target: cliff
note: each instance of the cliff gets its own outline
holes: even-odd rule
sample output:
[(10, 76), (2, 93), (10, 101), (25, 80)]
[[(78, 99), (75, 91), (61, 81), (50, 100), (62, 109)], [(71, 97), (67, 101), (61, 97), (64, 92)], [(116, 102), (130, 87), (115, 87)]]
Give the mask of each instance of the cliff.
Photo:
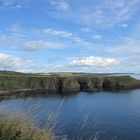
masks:
[(9, 90), (9, 92), (14, 91), (18, 91), (22, 90), (27, 91), (57, 91), (61, 92), (70, 91), (76, 92), (81, 91), (86, 91), (91, 92), (89, 91), (106, 90), (111, 90), (126, 89), (139, 88), (140, 86), (140, 81), (133, 78), (129, 76), (105, 76), (99, 75), (101, 76), (93, 75), (82, 75), (84, 76), (78, 75), (71, 75), (65, 76), (59, 75), (48, 76), (30, 75), (18, 75), (20, 76), (13, 75), (9, 76), (5, 75), (1, 75), (3, 76), (0, 76), (0, 91), (5, 91)]

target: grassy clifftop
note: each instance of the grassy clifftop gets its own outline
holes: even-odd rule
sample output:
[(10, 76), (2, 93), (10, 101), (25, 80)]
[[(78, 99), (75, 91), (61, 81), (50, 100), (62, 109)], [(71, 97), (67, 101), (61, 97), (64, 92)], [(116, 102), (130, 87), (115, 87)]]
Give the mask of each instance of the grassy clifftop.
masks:
[(45, 90), (64, 91), (93, 91), (101, 89), (128, 89), (140, 87), (140, 81), (133, 78), (129, 76), (109, 76), (105, 74), (101, 74), (81, 73), (58, 73), (38, 74), (33, 74), (27, 73), (29, 74), (23, 73), (12, 72), (6, 71), (1, 71), (0, 74), (0, 89), (1, 91), (6, 90), (18, 90), (22, 89), (39, 90)]

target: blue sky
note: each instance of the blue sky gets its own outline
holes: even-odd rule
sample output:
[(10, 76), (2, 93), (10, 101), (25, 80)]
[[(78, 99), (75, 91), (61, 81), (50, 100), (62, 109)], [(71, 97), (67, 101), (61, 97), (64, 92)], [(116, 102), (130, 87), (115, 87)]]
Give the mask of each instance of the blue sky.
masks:
[(134, 72), (138, 73), (140, 69), (140, 0), (69, 0), (0, 0), (0, 70), (11, 70), (25, 72), (64, 72), (62, 71), (71, 72), (96, 72), (100, 73), (105, 72)]

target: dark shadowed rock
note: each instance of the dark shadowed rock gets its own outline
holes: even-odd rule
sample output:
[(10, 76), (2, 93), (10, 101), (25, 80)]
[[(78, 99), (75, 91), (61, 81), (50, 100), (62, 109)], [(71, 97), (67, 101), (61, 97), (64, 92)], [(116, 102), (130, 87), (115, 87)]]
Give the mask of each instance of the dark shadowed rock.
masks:
[(96, 78), (92, 78), (91, 81), (93, 82), (95, 90), (96, 89), (102, 89), (103, 88), (104, 78), (105, 77), (94, 77)]
[(80, 80), (79, 83), (80, 83), (80, 87), (81, 91), (96, 91), (97, 90), (94, 84), (91, 80)]
[(104, 79), (103, 85), (103, 89), (112, 89), (112, 90), (116, 89), (117, 85), (116, 81), (111, 79)]
[(110, 89), (108, 90), (123, 89), (131, 89), (140, 87), (140, 81), (133, 78), (129, 76), (116, 76), (112, 77), (108, 77), (104, 79), (103, 85), (103, 89), (107, 90)]

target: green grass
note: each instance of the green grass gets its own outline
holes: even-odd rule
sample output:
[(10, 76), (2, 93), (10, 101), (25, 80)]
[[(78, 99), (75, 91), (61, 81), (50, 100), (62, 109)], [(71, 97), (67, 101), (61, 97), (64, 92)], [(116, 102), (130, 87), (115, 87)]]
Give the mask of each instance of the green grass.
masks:
[(16, 78), (17, 77), (8, 77), (4, 78), (6, 77), (2, 77), (0, 78), (1, 84), (0, 85), (0, 89), (4, 89), (7, 90), (5, 89), (10, 90), (16, 88), (17, 88), (18, 82)]
[(128, 83), (129, 82), (138, 81), (130, 76), (107, 76), (106, 78), (114, 80), (118, 82)]
[(10, 80), (6, 81), (6, 85), (7, 84), (9, 88), (15, 87), (17, 84), (17, 83), (16, 79), (8, 79)]

